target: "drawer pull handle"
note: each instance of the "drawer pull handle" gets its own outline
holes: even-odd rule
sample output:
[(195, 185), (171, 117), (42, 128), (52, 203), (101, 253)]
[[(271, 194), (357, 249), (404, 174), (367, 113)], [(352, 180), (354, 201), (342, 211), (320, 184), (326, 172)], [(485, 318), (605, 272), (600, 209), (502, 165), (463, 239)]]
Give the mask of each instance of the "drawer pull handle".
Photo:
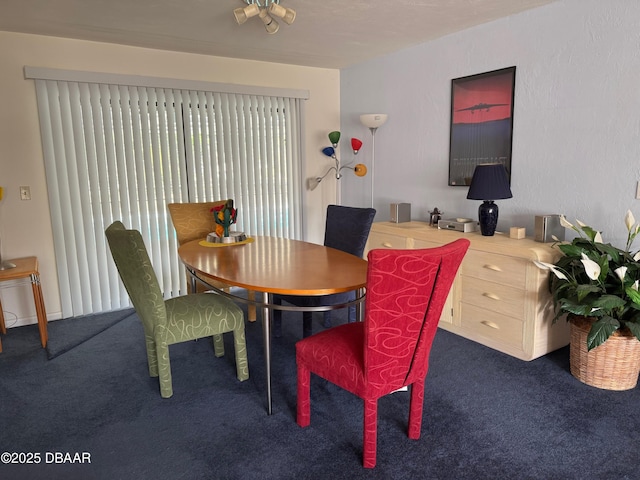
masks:
[(485, 321), (480, 322), (484, 325), (494, 329), (499, 330), (499, 326), (496, 324), (492, 322), (488, 321), (485, 320)]
[(502, 272), (502, 269), (499, 267), (495, 265), (487, 264), (488, 265), (484, 265), (484, 268), (495, 271), (500, 272)]
[(383, 247), (388, 248), (392, 248), (392, 244), (389, 242), (383, 242), (382, 245)]
[(490, 299), (499, 301), (500, 300), (501, 300), (499, 296), (493, 293), (487, 292), (486, 292), (482, 294), (482, 295)]

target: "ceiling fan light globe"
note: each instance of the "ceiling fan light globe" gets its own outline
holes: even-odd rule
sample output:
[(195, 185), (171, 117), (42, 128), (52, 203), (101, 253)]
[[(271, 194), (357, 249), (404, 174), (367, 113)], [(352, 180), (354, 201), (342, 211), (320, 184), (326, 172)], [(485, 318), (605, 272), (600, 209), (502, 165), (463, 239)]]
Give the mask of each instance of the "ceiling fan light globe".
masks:
[(295, 9), (287, 8), (283, 7), (276, 3), (271, 3), (269, 6), (268, 11), (270, 15), (275, 16), (282, 19), (286, 24), (290, 25), (294, 22), (296, 15)]
[(248, 18), (255, 16), (260, 14), (260, 10), (257, 4), (250, 4), (245, 7), (241, 8), (236, 8), (233, 13), (237, 23), (240, 25), (246, 22)]
[(268, 13), (266, 9), (260, 9), (259, 16), (263, 22), (265, 26), (266, 31), (270, 34), (275, 34), (279, 29), (279, 25)]

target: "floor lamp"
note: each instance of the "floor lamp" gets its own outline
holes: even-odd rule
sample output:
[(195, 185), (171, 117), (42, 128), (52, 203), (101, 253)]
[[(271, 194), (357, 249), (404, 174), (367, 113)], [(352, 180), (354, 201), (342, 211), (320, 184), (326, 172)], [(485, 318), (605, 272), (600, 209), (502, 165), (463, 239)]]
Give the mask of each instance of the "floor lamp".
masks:
[[(0, 219), (0, 270), (6, 270), (17, 267), (16, 266), (16, 265), (10, 262), (6, 262), (2, 260), (2, 245), (1, 236), (2, 234), (1, 229), (2, 225), (1, 218)], [(0, 208), (3, 197), (4, 190), (3, 187), (0, 187)], [(1, 207), (0, 209), (0, 214), (1, 212)]]
[(371, 209), (374, 205), (373, 201), (374, 197), (374, 183), (375, 143), (375, 134), (378, 128), (386, 122), (388, 115), (386, 114), (364, 114), (359, 117), (362, 124), (370, 129), (372, 136), (372, 152), (371, 169)]

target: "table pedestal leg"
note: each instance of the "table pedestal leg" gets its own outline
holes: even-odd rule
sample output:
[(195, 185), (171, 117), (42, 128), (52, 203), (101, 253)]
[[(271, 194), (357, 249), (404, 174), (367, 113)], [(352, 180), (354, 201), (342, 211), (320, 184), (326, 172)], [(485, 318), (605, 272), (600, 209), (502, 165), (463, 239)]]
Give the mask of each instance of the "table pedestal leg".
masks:
[[(356, 305), (356, 319), (359, 323), (360, 322), (364, 321), (364, 300), (359, 302)], [(361, 288), (357, 290), (357, 294), (358, 298), (362, 298), (365, 294), (365, 288)]]
[(197, 281), (193, 273), (192, 274), (190, 277), (190, 293), (196, 293), (197, 291)]
[[(265, 360), (266, 383), (267, 393), (267, 411), (268, 415), (272, 415), (272, 402), (271, 379), (271, 363), (270, 352), (271, 330), (271, 312), (268, 306), (264, 306), (262, 316), (263, 332), (264, 352)], [(264, 303), (268, 305), (272, 304), (273, 299), (272, 294), (264, 292)]]

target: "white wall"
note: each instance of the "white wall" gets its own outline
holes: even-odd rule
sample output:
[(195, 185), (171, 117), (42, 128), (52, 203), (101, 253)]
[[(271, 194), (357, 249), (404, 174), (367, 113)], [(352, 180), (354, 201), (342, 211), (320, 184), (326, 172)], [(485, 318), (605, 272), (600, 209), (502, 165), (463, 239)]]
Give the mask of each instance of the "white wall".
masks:
[[(500, 212), (498, 229), (507, 232), (510, 226), (526, 226), (528, 235), (533, 236), (534, 215), (564, 213), (570, 221), (577, 218), (602, 231), (605, 240), (623, 247), (626, 240), (624, 213), (630, 208), (640, 220), (640, 200), (635, 200), (636, 184), (640, 176), (640, 4), (635, 0), (564, 0), (517, 15), (487, 24), (346, 69), (341, 72), (341, 112), (343, 132), (369, 139), (369, 131), (358, 123), (360, 113), (388, 113), (390, 118), (376, 133), (375, 207), (379, 210), (375, 221), (389, 220), (389, 202), (411, 202), (413, 220), (429, 220), (428, 212), (436, 207), (445, 212), (445, 218), (460, 217), (477, 218), (478, 201), (466, 200), (467, 187), (447, 187), (448, 168), (451, 79), (516, 65), (516, 76), (512, 171), (512, 199), (498, 201)], [(363, 184), (348, 176), (341, 184), (343, 204), (369, 206), (369, 179)], [(363, 147), (360, 160), (368, 164), (370, 151)]]
[[(30, 66), (186, 79), (194, 80), (310, 90), (310, 98), (306, 103), (304, 169), (309, 176), (319, 174), (328, 164), (327, 159), (318, 150), (327, 143), (326, 134), (333, 129), (339, 129), (339, 71), (187, 54), (57, 38), (0, 32), (0, 158), (0, 186), (5, 187), (5, 198), (0, 204), (0, 224), (3, 254), (7, 258), (38, 255), (43, 291), (49, 320), (61, 317), (61, 309), (56, 271), (34, 84), (33, 80), (24, 80), (23, 66)], [(314, 192), (305, 192), (305, 239), (319, 243), (323, 242), (325, 205), (335, 202), (335, 182), (324, 182)], [(8, 326), (36, 322), (30, 286), (12, 286), (6, 282), (0, 285), (0, 294)], [(31, 187), (32, 201), (20, 201), (19, 188), (23, 184)]]

